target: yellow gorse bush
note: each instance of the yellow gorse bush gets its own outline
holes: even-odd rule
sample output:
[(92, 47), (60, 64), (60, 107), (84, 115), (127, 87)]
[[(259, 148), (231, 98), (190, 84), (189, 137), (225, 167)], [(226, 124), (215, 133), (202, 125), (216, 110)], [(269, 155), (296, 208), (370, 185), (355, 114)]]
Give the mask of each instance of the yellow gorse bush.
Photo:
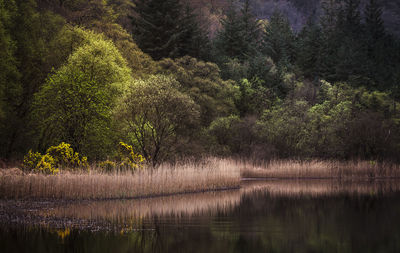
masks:
[(51, 147), (47, 149), (46, 153), (50, 155), (54, 158), (56, 164), (57, 164), (63, 167), (67, 167), (74, 168), (79, 166), (80, 159), (79, 158), (79, 154), (73, 151), (70, 144), (68, 144), (63, 142), (57, 146), (51, 146)]
[(33, 152), (32, 150), (28, 150), (30, 151), (24, 156), (23, 162), (23, 166), (22, 166), (24, 170), (34, 170), (39, 162), (41, 161), (42, 157), (42, 155), (38, 152)]
[(55, 174), (59, 172), (59, 170), (56, 166), (54, 158), (50, 155), (48, 154), (46, 154), (42, 156), (41, 159), (35, 168), (36, 171), (41, 172), (45, 174)]
[(56, 146), (52, 146), (46, 150), (46, 154), (42, 155), (38, 152), (34, 152), (33, 153), (31, 149), (24, 157), (23, 168), (27, 170), (32, 170), (43, 173), (48, 174), (53, 174), (58, 173), (60, 169), (67, 168), (71, 169), (80, 168), (88, 168), (89, 166), (87, 159), (87, 157), (83, 157), (80, 159), (79, 153), (75, 152), (71, 147), (71, 145), (63, 142)]
[(139, 168), (143, 168), (144, 162), (145, 164), (145, 159), (142, 155), (135, 153), (132, 146), (127, 144), (123, 142), (120, 142), (118, 146), (118, 154), (121, 161), (120, 166), (121, 168), (130, 169), (134, 170)]

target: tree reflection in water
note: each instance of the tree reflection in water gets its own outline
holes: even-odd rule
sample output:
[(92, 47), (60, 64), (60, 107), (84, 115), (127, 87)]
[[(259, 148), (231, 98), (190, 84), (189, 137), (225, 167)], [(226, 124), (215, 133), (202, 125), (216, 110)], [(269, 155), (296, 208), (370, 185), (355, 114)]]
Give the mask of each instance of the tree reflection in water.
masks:
[(400, 204), (400, 187), (397, 181), (346, 182), (332, 181), (255, 181), (243, 182), (241, 190), (188, 195), (173, 196), (156, 199), (83, 202), (60, 206), (46, 214), (62, 217), (67, 221), (69, 217), (78, 217), (82, 219), (107, 220), (115, 224), (128, 224), (120, 230), (95, 232), (76, 229), (70, 229), (68, 233), (45, 227), (2, 226), (0, 230), (0, 245), (4, 252), (208, 252), (388, 252), (400, 252), (400, 246)]

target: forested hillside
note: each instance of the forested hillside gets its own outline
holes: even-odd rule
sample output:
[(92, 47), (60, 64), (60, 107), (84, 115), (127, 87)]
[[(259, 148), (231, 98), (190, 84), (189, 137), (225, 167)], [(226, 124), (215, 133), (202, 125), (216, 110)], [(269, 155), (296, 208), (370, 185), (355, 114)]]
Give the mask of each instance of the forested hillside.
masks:
[(122, 141), (133, 146), (135, 151), (156, 165), (163, 161), (210, 155), (219, 156), (236, 156), (261, 159), (280, 158), (300, 158), (398, 160), (400, 149), (400, 42), (395, 33), (399, 23), (394, 16), (399, 4), (394, 1), (365, 0), (313, 1), (226, 1), (140, 0), (0, 0), (0, 157), (7, 159), (20, 159), (30, 150), (42, 152), (52, 145), (65, 142), (92, 161), (111, 159), (116, 156), (118, 143)]
[[(255, 0), (252, 1), (254, 12), (257, 18), (261, 19), (270, 18), (275, 10), (278, 10), (287, 15), (290, 22), (294, 30), (298, 31), (306, 24), (308, 17), (313, 16), (320, 17), (323, 13), (323, 6), (331, 0)], [(397, 35), (400, 35), (400, 2), (396, 0), (380, 0), (379, 2), (382, 8), (383, 13), (382, 18), (385, 23), (385, 27), (391, 32)], [(197, 8), (203, 8), (207, 5), (215, 14), (219, 9), (224, 9), (228, 6), (229, 0), (186, 0), (193, 4)], [(369, 0), (360, 0), (361, 15), (363, 15), (363, 9), (367, 5)], [(244, 3), (244, 0), (240, 1)]]

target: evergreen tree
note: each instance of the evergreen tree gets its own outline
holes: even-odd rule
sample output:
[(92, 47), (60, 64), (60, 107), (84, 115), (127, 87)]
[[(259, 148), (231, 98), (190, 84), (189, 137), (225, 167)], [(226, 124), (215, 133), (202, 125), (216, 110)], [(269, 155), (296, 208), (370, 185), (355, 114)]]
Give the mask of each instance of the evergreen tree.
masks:
[(336, 80), (336, 73), (335, 68), (338, 62), (338, 46), (340, 43), (340, 37), (337, 31), (338, 21), (338, 17), (341, 5), (339, 0), (323, 0), (321, 4), (323, 12), (323, 14), (320, 19), (321, 26), (322, 30), (322, 40), (321, 59), (320, 72), (322, 77), (327, 80), (331, 81)]
[(188, 4), (185, 4), (182, 19), (182, 35), (179, 44), (180, 56), (188, 55), (196, 58), (205, 60), (209, 58), (210, 51), (211, 47), (209, 38), (208, 37), (208, 32), (206, 28), (200, 26), (197, 16), (194, 9)]
[(368, 61), (366, 64), (368, 69), (368, 73), (371, 78), (382, 87), (385, 86), (392, 81), (391, 74), (393, 70), (388, 71), (388, 67), (392, 65), (390, 63), (393, 55), (387, 53), (393, 50), (390, 50), (390, 43), (386, 35), (385, 30), (384, 24), (382, 18), (382, 10), (377, 1), (375, 0), (370, 0), (366, 6), (364, 13), (365, 15), (365, 41), (364, 41), (367, 52)]
[(236, 1), (231, 0), (225, 16), (221, 21), (222, 29), (218, 32), (216, 40), (216, 45), (218, 53), (223, 58), (236, 58), (242, 60), (245, 58), (244, 52), (245, 43), (244, 38), (243, 23), (241, 19), (237, 10)]
[(369, 83), (364, 77), (367, 76), (367, 68), (365, 63), (367, 62), (366, 49), (363, 42), (364, 38), (364, 28), (361, 22), (361, 17), (359, 8), (360, 0), (328, 0), (324, 2), (323, 8), (325, 13), (321, 19), (321, 23), (323, 30), (323, 40), (321, 68), (322, 77), (330, 81), (348, 81), (355, 85), (364, 85)]
[(193, 9), (187, 5), (183, 5), (180, 0), (135, 0), (135, 5), (134, 9), (136, 13), (136, 17), (134, 20), (133, 36), (139, 47), (146, 53), (150, 54), (155, 60), (159, 60), (163, 58), (175, 58), (187, 55), (203, 58), (208, 49), (208, 40), (207, 33), (199, 24)]
[(137, 16), (134, 20), (134, 24), (133, 35), (139, 47), (146, 53), (150, 54), (154, 59), (158, 60), (165, 57), (175, 57), (179, 55), (179, 42), (182, 35), (181, 17), (182, 11), (182, 6), (179, 0), (136, 0), (134, 9)]
[(382, 9), (380, 5), (378, 4), (377, 0), (369, 0), (369, 2), (366, 6), (365, 12), (365, 25), (367, 35), (369, 38), (369, 43), (373, 44), (384, 37), (385, 35), (385, 30), (384, 23), (382, 19)]
[(320, 21), (323, 31), (328, 34), (328, 33), (332, 34), (336, 30), (337, 24), (338, 13), (339, 13), (341, 5), (340, 2), (342, 0), (322, 0), (321, 3), (323, 14), (320, 19)]
[(266, 29), (264, 36), (263, 46), (263, 50), (265, 54), (273, 59), (279, 70), (290, 69), (292, 64), (295, 59), (295, 37), (292, 30), (288, 20), (281, 12), (275, 11), (271, 17)]
[(363, 28), (361, 24), (361, 16), (359, 8), (360, 2), (360, 0), (342, 0), (344, 1), (340, 10), (338, 14), (338, 26), (337, 28), (344, 36), (356, 38), (363, 32)]
[(244, 54), (245, 54), (250, 57), (256, 56), (259, 49), (260, 35), (261, 29), (256, 17), (255, 16), (252, 11), (250, 0), (245, 0), (244, 4), (241, 10), (241, 15), (243, 31), (244, 48)]
[(337, 33), (339, 35), (340, 41), (338, 48), (336, 71), (336, 78), (339, 80), (348, 80), (354, 84), (359, 85), (365, 81), (362, 77), (367, 75), (367, 69), (365, 63), (367, 61), (366, 52), (363, 41), (364, 37), (364, 28), (361, 23), (361, 17), (359, 8), (360, 0), (344, 0), (344, 2), (338, 16)]
[(302, 71), (305, 77), (311, 78), (318, 77), (320, 73), (321, 57), (322, 43), (322, 33), (320, 27), (310, 18), (307, 23), (300, 33), (298, 37), (297, 50), (297, 57), (296, 61), (297, 65)]

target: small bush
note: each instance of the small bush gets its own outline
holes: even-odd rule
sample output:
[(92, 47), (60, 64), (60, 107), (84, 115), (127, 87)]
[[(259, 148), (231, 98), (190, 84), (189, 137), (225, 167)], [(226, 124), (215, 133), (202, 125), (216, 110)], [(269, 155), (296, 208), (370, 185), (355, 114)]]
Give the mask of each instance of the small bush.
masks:
[(30, 171), (34, 170), (38, 164), (41, 160), (42, 159), (42, 155), (38, 152), (33, 152), (32, 150), (28, 150), (30, 151), (24, 156), (23, 163), (23, 170)]
[(35, 170), (39, 172), (41, 172), (45, 174), (55, 174), (59, 172), (59, 170), (55, 165), (55, 160), (51, 155), (47, 154), (46, 154), (42, 156), (40, 161), (39, 162), (36, 166)]
[(109, 172), (113, 171), (117, 166), (118, 165), (114, 162), (107, 160), (105, 161), (101, 161), (103, 162), (98, 163), (98, 167), (99, 167), (104, 170), (104, 171)]
[(71, 145), (63, 142), (57, 146), (53, 146), (48, 149), (46, 153), (50, 155), (54, 158), (56, 166), (58, 167), (65, 168), (88, 168), (89, 166), (87, 159), (87, 157), (82, 157), (82, 159), (79, 158), (79, 153), (75, 152), (74, 151), (71, 147)]
[[(84, 168), (89, 169), (89, 164), (87, 158), (88, 157), (83, 156), (85, 157), (80, 158), (82, 159), (78, 161), (78, 167), (80, 168)], [(76, 154), (78, 154), (77, 152)]]
[(118, 146), (118, 154), (120, 162), (120, 168), (123, 169), (136, 170), (134, 169), (142, 168), (145, 161), (145, 159), (142, 155), (138, 154), (137, 154), (133, 151), (133, 147), (125, 143), (121, 142), (120, 142)]
[(69, 144), (63, 142), (57, 146), (52, 146), (45, 152), (53, 157), (56, 164), (63, 167), (68, 167), (73, 168), (78, 167), (80, 162), (79, 155), (79, 154), (73, 151)]
[(79, 154), (72, 149), (69, 144), (63, 142), (57, 146), (52, 146), (47, 150), (45, 155), (41, 155), (39, 152), (34, 152), (31, 150), (24, 156), (23, 167), (24, 170), (33, 170), (38, 172), (42, 172), (46, 174), (53, 174), (57, 173), (60, 169), (65, 168), (90, 168), (86, 157), (79, 158)]

